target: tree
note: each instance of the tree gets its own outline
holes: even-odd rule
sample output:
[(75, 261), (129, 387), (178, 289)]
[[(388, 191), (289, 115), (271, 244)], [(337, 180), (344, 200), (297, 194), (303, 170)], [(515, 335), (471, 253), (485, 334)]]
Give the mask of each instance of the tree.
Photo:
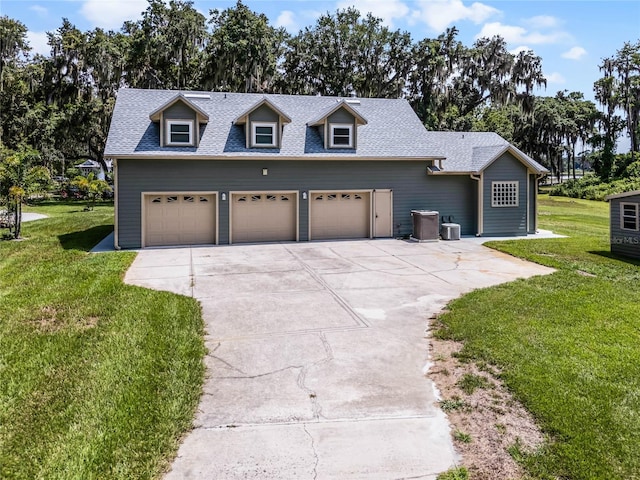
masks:
[(21, 56), (26, 55), (30, 49), (26, 38), (27, 28), (24, 24), (16, 20), (11, 19), (6, 16), (0, 16), (0, 92), (4, 87), (4, 72), (6, 67), (14, 66)]
[(542, 72), (541, 59), (529, 51), (513, 55), (506, 49), (506, 43), (501, 37), (483, 38), (476, 41), (469, 49), (456, 39), (457, 31), (454, 27), (434, 40), (424, 39), (415, 46), (412, 55), (415, 66), (410, 77), (409, 90), (413, 107), (429, 129), (463, 130), (471, 128), (475, 110), (488, 106), (497, 107), (508, 105), (517, 105), (525, 112), (533, 112), (533, 88), (547, 84)]
[(208, 39), (205, 23), (205, 17), (195, 9), (192, 1), (172, 0), (167, 4), (162, 0), (149, 0), (149, 5), (138, 22), (126, 22), (123, 28), (125, 34), (129, 37), (128, 54), (126, 58), (126, 72), (125, 77), (127, 85), (136, 88), (191, 89), (199, 87), (203, 49)]
[(336, 96), (345, 96), (353, 94), (363, 97), (374, 97), (397, 98), (403, 94), (411, 66), (411, 37), (407, 32), (391, 31), (382, 25), (382, 20), (369, 14), (363, 18), (355, 8), (350, 8), (320, 16), (314, 26), (306, 28), (287, 42), (287, 47), (282, 64), (283, 76), (279, 85), (279, 90), (285, 93), (300, 94), (316, 94)]
[(78, 176), (72, 181), (72, 185), (77, 187), (82, 194), (90, 200), (88, 210), (93, 210), (97, 197), (102, 194), (111, 190), (107, 182), (96, 178), (94, 173), (92, 172), (85, 176)]
[(268, 18), (263, 14), (258, 14), (252, 11), (239, 0), (236, 6), (222, 10), (211, 10), (209, 23), (213, 29), (205, 53), (203, 69), (202, 86), (207, 89), (236, 92), (268, 92), (272, 91), (277, 71), (277, 64), (283, 43), (287, 36), (285, 29), (277, 29), (269, 25)]
[(39, 155), (37, 151), (24, 147), (19, 151), (12, 151), (0, 146), (0, 200), (6, 204), (7, 211), (12, 218), (9, 224), (10, 235), (16, 239), (20, 238), (22, 221), (22, 204), (30, 195), (45, 191), (50, 184), (51, 178), (47, 169), (37, 164)]
[[(602, 178), (607, 179), (611, 176), (614, 162), (616, 140), (625, 127), (630, 138), (632, 161), (636, 152), (640, 152), (640, 41), (635, 44), (626, 42), (621, 50), (617, 51), (615, 56), (603, 59), (602, 63), (599, 67), (605, 76), (594, 83), (595, 97), (602, 106), (598, 121), (601, 133), (593, 139), (592, 144), (603, 149), (595, 166), (597, 172)], [(624, 119), (618, 115), (619, 110), (624, 113)]]

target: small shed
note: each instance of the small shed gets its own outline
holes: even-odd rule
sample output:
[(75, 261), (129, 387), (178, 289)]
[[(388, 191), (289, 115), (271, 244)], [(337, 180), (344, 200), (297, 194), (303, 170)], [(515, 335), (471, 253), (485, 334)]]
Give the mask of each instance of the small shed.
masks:
[(610, 244), (611, 252), (633, 258), (640, 258), (640, 190), (606, 196), (606, 200), (610, 203)]

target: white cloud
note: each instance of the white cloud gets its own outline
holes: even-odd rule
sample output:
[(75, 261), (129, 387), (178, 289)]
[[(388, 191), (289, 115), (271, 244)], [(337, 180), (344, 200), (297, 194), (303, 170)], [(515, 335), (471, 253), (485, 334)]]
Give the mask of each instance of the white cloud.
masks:
[(95, 26), (107, 29), (119, 29), (125, 21), (130, 20), (134, 21), (139, 19), (142, 13), (148, 6), (148, 2), (145, 0), (86, 0), (80, 10), (83, 16)]
[(284, 27), (287, 31), (292, 32), (297, 31), (299, 28), (297, 22), (295, 18), (295, 13), (289, 10), (285, 10), (280, 13), (275, 22), (275, 27)]
[(568, 33), (561, 31), (557, 31), (546, 33), (542, 33), (537, 31), (529, 32), (523, 27), (511, 25), (504, 25), (499, 22), (491, 22), (485, 24), (475, 38), (492, 37), (498, 35), (502, 37), (508, 44), (553, 44), (572, 39)]
[(342, 9), (350, 7), (355, 7), (363, 16), (370, 12), (374, 16), (382, 19), (385, 25), (392, 27), (394, 19), (399, 19), (408, 15), (410, 11), (408, 6), (402, 0), (388, 0), (384, 1), (376, 0), (340, 0), (337, 5), (337, 8)]
[(554, 72), (550, 74), (545, 74), (545, 78), (546, 78), (549, 84), (562, 84), (566, 83), (566, 80), (563, 75), (557, 72)]
[(587, 52), (584, 48), (580, 47), (572, 47), (572, 48), (565, 52), (560, 55), (564, 58), (574, 60), (578, 60), (582, 57), (587, 54)]
[(48, 14), (48, 9), (39, 5), (34, 5), (28, 8), (34, 12), (40, 17), (46, 17)]
[(39, 54), (47, 56), (51, 55), (50, 54), (50, 47), (47, 43), (48, 37), (46, 32), (39, 32), (27, 31), (27, 39), (31, 48), (30, 54), (32, 55)]
[(418, 10), (413, 12), (414, 17), (424, 22), (432, 29), (438, 32), (442, 32), (448, 27), (459, 21), (469, 20), (477, 25), (494, 16), (502, 13), (499, 10), (479, 2), (474, 2), (468, 7), (463, 4), (462, 0), (417, 0)]
[(557, 28), (562, 24), (561, 20), (555, 17), (546, 15), (542, 15), (538, 16), (535, 16), (525, 20), (525, 23), (530, 27), (534, 29), (540, 29)]

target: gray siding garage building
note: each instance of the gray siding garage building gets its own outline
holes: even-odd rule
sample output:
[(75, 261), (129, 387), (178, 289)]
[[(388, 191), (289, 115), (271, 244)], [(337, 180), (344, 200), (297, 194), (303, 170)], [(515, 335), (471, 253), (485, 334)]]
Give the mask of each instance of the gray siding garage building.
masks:
[(632, 191), (608, 196), (606, 199), (610, 204), (610, 248), (612, 253), (634, 258), (640, 258), (640, 191)]
[(548, 171), (495, 133), (428, 132), (405, 99), (347, 98), (154, 90), (121, 89), (118, 94), (104, 156), (113, 159), (115, 183), (115, 241), (118, 248), (142, 248), (150, 246), (390, 237), (408, 236), (412, 230), (411, 210), (432, 210), (460, 225), (462, 234), (517, 236), (537, 231), (537, 180)]

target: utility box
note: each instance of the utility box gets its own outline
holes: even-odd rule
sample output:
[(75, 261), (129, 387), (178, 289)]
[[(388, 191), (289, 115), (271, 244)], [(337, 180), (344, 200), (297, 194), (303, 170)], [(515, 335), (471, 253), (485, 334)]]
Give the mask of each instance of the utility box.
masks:
[(437, 241), (439, 238), (439, 211), (421, 210), (412, 210), (411, 213), (413, 221), (413, 233), (411, 237), (412, 240), (420, 242), (428, 242)]
[(444, 240), (460, 240), (460, 225), (455, 223), (443, 223), (440, 232), (441, 238)]

